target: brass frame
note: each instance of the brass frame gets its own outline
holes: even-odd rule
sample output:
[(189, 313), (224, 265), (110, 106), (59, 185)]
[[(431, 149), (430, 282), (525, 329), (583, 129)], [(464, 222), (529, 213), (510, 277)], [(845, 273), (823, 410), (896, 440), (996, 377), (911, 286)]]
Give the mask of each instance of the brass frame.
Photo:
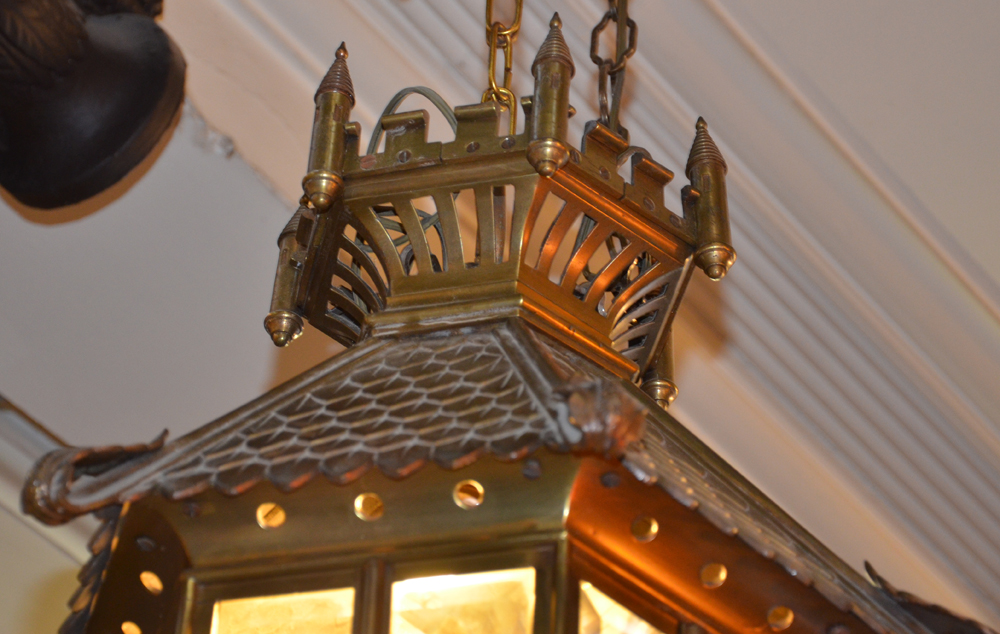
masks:
[[(353, 634), (388, 634), (392, 582), (407, 578), (534, 566), (536, 570), (535, 631), (539, 634), (575, 634), (578, 622), (579, 581), (586, 580), (663, 632), (673, 632), (679, 623), (691, 623), (718, 634), (767, 628), (767, 611), (780, 604), (796, 615), (788, 633), (824, 632), (833, 624), (845, 625), (855, 634), (874, 634), (858, 617), (843, 611), (741, 541), (719, 531), (693, 509), (685, 508), (662, 490), (637, 481), (617, 460), (542, 451), (533, 456), (532, 471), (524, 471), (525, 465), (484, 458), (456, 472), (429, 466), (399, 482), (374, 471), (346, 486), (317, 481), (287, 495), (263, 484), (233, 499), (209, 491), (181, 503), (148, 496), (125, 510), (117, 535), (119, 540), (105, 588), (88, 631), (111, 631), (124, 620), (137, 621), (146, 633), (208, 634), (215, 600), (354, 586), (356, 590)], [(177, 543), (170, 555), (174, 578), (148, 561), (137, 560), (130, 540), (156, 532), (158, 543)], [(163, 577), (165, 590), (158, 603), (137, 615), (132, 607), (149, 598), (137, 579), (141, 566), (150, 566)], [(469, 478), (482, 483), (486, 493), (481, 507), (463, 511), (452, 499), (453, 486)], [(368, 523), (354, 516), (353, 499), (364, 491), (384, 496), (385, 516)], [(256, 525), (254, 509), (263, 502), (279, 503), (288, 514), (285, 524), (269, 531)], [(705, 587), (698, 572), (707, 563), (723, 563), (730, 575), (721, 587)], [(660, 529), (652, 540), (637, 540), (630, 527), (638, 517), (655, 517)], [(177, 622), (156, 626), (156, 615), (176, 614)]]
[[(614, 115), (614, 129), (590, 121), (579, 151), (571, 146), (567, 138), (570, 82), (576, 69), (556, 15), (532, 65), (534, 94), (521, 100), (526, 118), (525, 133), (500, 136), (501, 105), (495, 101), (451, 109), (426, 89), (408, 89), (429, 96), (455, 126), (453, 142), (427, 142), (425, 111), (383, 113), (377, 129), (385, 132), (385, 151), (377, 152), (378, 133), (364, 156), (360, 155), (360, 127), (347, 121), (354, 96), (343, 47), (318, 91), (313, 140), (303, 202), (294, 231), (284, 231), (272, 305), (265, 325), (276, 345), (285, 345), (301, 332), (303, 317), (329, 336), (349, 346), (368, 336), (388, 336), (503, 317), (521, 317), (557, 340), (626, 379), (648, 384), (647, 392), (664, 406), (676, 395), (669, 362), (656, 360), (669, 354), (669, 329), (694, 264), (719, 280), (736, 259), (729, 238), (723, 160), (701, 119), (686, 173), (692, 182), (682, 196), (683, 218), (664, 207), (663, 189), (674, 173), (655, 162), (644, 149), (630, 146)], [(476, 191), (476, 262), (464, 262), (459, 220), (454, 197), (466, 189)], [(567, 206), (546, 232), (537, 268), (527, 264), (529, 243), (545, 199), (556, 194)], [(600, 271), (590, 271), (590, 257), (613, 234), (628, 242)], [(509, 225), (495, 198), (506, 186), (514, 186), (514, 212)], [(549, 270), (564, 242), (574, 243), (563, 272)], [(427, 196), (435, 200), (435, 213), (415, 210), (411, 202)], [(619, 37), (621, 48), (626, 21), (634, 27), (623, 3)], [(619, 177), (619, 168), (631, 159), (631, 182)], [(434, 256), (427, 233), (436, 232), (441, 257)], [(620, 52), (615, 78), (619, 89), (625, 56)], [(600, 314), (608, 295), (611, 315)], [(588, 218), (574, 229), (573, 219), (584, 215)], [(501, 24), (487, 25), (494, 37)], [(504, 49), (509, 60), (513, 36)]]

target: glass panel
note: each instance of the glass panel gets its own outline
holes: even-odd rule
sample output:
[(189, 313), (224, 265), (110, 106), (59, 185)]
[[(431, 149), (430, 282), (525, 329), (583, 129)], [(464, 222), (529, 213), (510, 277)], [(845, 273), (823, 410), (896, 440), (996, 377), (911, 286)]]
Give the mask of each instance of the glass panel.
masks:
[(217, 601), (214, 606), (211, 630), (211, 634), (350, 634), (351, 630), (354, 604), (354, 587), (320, 591)]
[(661, 632), (597, 589), (590, 582), (582, 582), (580, 596), (580, 612), (579, 616), (580, 634), (662, 634)]
[(516, 569), (457, 575), (448, 575), (411, 579), (393, 583), (391, 634), (531, 634), (534, 615), (535, 591), (535, 568)]

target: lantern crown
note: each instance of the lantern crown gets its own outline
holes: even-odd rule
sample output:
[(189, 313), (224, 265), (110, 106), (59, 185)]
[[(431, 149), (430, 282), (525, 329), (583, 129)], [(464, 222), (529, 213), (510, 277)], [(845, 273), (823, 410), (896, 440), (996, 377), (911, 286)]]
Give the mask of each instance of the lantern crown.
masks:
[[(361, 152), (359, 124), (347, 122), (349, 91), (323, 90), (348, 74), (345, 56), (339, 54), (317, 95), (316, 123), (303, 204), (281, 238), (282, 253), (268, 327), (276, 344), (283, 345), (300, 332), (303, 318), (346, 346), (370, 337), (396, 335), (515, 316), (621, 376), (638, 382), (653, 370), (693, 266), (702, 266), (715, 279), (724, 275), (735, 256), (729, 243), (723, 179), (704, 177), (722, 160), (701, 119), (688, 171), (693, 185), (685, 190), (682, 214), (673, 213), (665, 204), (664, 189), (674, 174), (599, 120), (588, 124), (579, 150), (567, 140), (570, 80), (576, 70), (556, 15), (533, 63), (534, 94), (521, 100), (525, 123), (521, 134), (502, 133), (503, 104), (493, 101), (450, 109), (425, 88), (412, 90), (430, 96), (453, 125), (454, 141), (428, 142), (426, 111), (394, 112), (403, 91), (381, 117), (366, 154)], [(699, 260), (701, 248), (725, 254), (705, 264)]]

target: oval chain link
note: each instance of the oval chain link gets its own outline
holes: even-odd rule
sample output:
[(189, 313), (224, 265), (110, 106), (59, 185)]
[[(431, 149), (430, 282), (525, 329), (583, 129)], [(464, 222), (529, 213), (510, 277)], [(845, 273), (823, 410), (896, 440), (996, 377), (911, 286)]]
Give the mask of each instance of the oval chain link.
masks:
[[(513, 44), (520, 27), (523, 4), (523, 0), (515, 0), (515, 15), (513, 23), (508, 27), (498, 21), (493, 21), (493, 0), (486, 0), (486, 35), (489, 46), (488, 79), (489, 85), (482, 97), (482, 102), (495, 101), (508, 109), (509, 115), (509, 133), (512, 137), (516, 132), (517, 109), (517, 100), (511, 89), (512, 78)], [(496, 59), (499, 49), (503, 49), (504, 68), (502, 85), (497, 83), (496, 72)]]
[[(592, 31), (590, 53), (591, 59), (599, 68), (598, 93), (600, 113), (600, 123), (610, 128), (627, 139), (627, 131), (619, 124), (618, 117), (624, 85), (624, 76), (627, 60), (635, 54), (637, 46), (637, 24), (627, 15), (627, 0), (609, 0), (609, 9)], [(616, 59), (604, 59), (599, 54), (599, 42), (601, 33), (611, 21), (620, 24), (620, 16), (624, 19), (628, 32), (627, 47), (620, 39), (623, 30), (618, 30), (619, 38), (616, 38)], [(611, 98), (609, 102), (608, 87), (611, 82)]]

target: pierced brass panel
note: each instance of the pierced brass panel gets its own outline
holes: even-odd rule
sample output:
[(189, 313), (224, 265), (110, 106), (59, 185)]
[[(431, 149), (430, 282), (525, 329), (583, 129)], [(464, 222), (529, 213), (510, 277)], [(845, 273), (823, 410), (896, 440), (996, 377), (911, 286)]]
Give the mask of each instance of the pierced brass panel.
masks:
[(690, 270), (689, 261), (695, 245), (682, 220), (663, 207), (663, 186), (673, 175), (644, 156), (632, 160), (633, 180), (628, 186), (618, 174), (615, 139), (599, 124), (589, 131), (584, 153), (551, 178), (541, 178), (526, 158), (526, 136), (498, 137), (499, 109), (494, 103), (456, 109), (458, 127), (453, 144), (426, 143), (425, 114), (417, 112), (385, 116), (382, 123), (387, 132), (385, 152), (347, 160), (343, 199), (320, 220), (306, 268), (312, 273), (304, 314), (317, 327), (348, 346), (371, 334), (386, 334), (520, 313), (559, 339), (624, 376), (634, 378), (649, 365), (671, 320)]

